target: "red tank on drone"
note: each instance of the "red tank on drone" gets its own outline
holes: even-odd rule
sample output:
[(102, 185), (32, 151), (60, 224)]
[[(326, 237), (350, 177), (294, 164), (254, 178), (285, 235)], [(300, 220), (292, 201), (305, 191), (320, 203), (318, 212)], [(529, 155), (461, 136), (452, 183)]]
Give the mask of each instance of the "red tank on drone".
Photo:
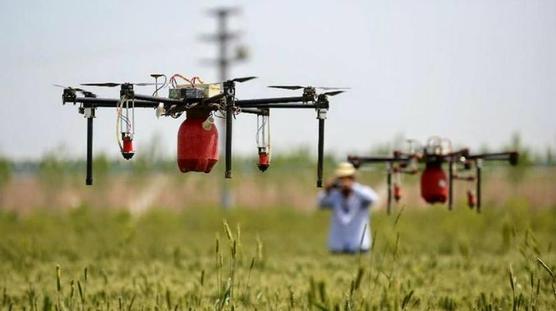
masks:
[(192, 171), (209, 173), (218, 160), (218, 132), (213, 119), (208, 112), (194, 112), (192, 111), (187, 113), (187, 118), (181, 125), (178, 132), (177, 149), (177, 161), (180, 171), (184, 173)]
[(427, 163), (425, 168), (421, 176), (420, 184), (421, 186), (421, 196), (426, 202), (431, 204), (440, 203), (445, 203), (447, 199), (448, 195), (448, 183), (447, 176), (441, 166), (441, 163)]

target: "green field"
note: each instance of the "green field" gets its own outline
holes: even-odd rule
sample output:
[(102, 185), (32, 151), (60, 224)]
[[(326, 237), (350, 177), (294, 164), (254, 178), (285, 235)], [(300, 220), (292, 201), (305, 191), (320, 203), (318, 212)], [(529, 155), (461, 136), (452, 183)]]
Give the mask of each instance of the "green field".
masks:
[[(373, 249), (371, 253), (360, 256), (330, 255), (325, 248), (329, 213), (325, 211), (302, 211), (292, 208), (238, 209), (228, 212), (201, 206), (180, 211), (155, 207), (137, 217), (124, 210), (81, 208), (66, 210), (37, 210), (24, 214), (0, 210), (0, 310), (259, 310), (313, 309), (320, 310), (550, 310), (556, 309), (556, 258), (556, 209), (527, 209), (518, 199), (500, 208), (487, 208), (481, 215), (462, 207), (450, 212), (440, 207), (425, 209), (407, 208), (388, 217), (382, 210), (372, 214)], [(230, 225), (227, 232), (224, 220)]]

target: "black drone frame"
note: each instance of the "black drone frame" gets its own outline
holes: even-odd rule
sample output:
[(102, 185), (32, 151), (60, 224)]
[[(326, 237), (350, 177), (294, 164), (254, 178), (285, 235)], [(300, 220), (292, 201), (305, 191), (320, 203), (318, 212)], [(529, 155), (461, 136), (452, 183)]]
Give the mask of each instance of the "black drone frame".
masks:
[[(136, 94), (132, 83), (124, 83), (120, 85), (120, 98), (97, 98), (95, 94), (76, 88), (66, 87), (63, 92), (63, 103), (80, 103), (79, 113), (83, 114), (87, 120), (87, 142), (86, 185), (93, 185), (93, 120), (97, 108), (117, 108), (123, 98), (133, 100), (133, 108), (147, 108), (156, 109), (161, 103), (164, 107), (165, 115), (176, 115), (190, 110), (225, 111), (225, 178), (232, 178), (232, 137), (233, 121), (235, 113), (240, 112), (266, 116), (270, 116), (270, 109), (315, 109), (317, 113), (318, 125), (318, 153), (317, 176), (317, 187), (322, 187), (325, 119), (329, 106), (328, 95), (336, 95), (343, 91), (327, 92), (318, 95), (313, 87), (303, 88), (303, 96), (265, 98), (238, 100), (236, 96), (235, 82), (244, 82), (256, 77), (246, 77), (226, 81), (222, 83), (223, 87), (223, 93), (207, 98), (186, 98), (182, 100), (155, 96)], [(77, 92), (83, 93), (83, 97), (78, 97)]]
[[(492, 153), (470, 154), (468, 149), (461, 149), (461, 150), (445, 154), (427, 154), (426, 151), (422, 154), (416, 153), (409, 154), (395, 151), (392, 157), (370, 157), (348, 156), (347, 160), (357, 168), (364, 164), (387, 163), (387, 213), (390, 214), (392, 202), (392, 174), (399, 173), (414, 175), (419, 172), (417, 168), (409, 166), (412, 163), (417, 163), (421, 162), (426, 163), (448, 163), (448, 207), (451, 211), (453, 207), (453, 184), (454, 180), (475, 181), (476, 203), (476, 208), (477, 212), (481, 212), (481, 195), (482, 161), (507, 161), (513, 166), (517, 165), (518, 161), (518, 153), (514, 151), (508, 152)], [(461, 171), (467, 171), (474, 168), (476, 173), (472, 176), (462, 176), (457, 174), (455, 166), (459, 164), (461, 167)]]

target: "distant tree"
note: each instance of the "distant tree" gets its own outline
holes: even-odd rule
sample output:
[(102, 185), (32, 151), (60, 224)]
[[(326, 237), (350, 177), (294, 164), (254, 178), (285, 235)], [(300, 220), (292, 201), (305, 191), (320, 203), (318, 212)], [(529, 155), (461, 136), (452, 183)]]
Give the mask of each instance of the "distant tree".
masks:
[[(316, 161), (312, 154), (312, 149), (308, 146), (304, 145), (291, 149), (287, 152), (274, 153), (272, 156), (272, 162), (271, 167), (275, 169), (282, 168), (282, 167), (293, 168), (298, 164), (305, 165), (309, 165), (310, 163)], [(256, 154), (256, 150), (254, 150), (254, 154)]]
[(526, 174), (528, 168), (533, 164), (532, 157), (530, 150), (524, 146), (520, 134), (516, 132), (513, 134), (509, 145), (506, 149), (511, 150), (517, 151), (519, 154), (519, 160), (517, 166), (509, 168), (509, 179), (515, 184), (520, 183), (524, 178)]
[(10, 161), (6, 158), (2, 156), (0, 156), (0, 188), (4, 188), (2, 187), (10, 180), (11, 176), (11, 165)]
[[(383, 143), (379, 144), (376, 144), (372, 146), (369, 150), (369, 154), (371, 155), (382, 156), (386, 156), (391, 155), (393, 151), (392, 144), (390, 143)], [(401, 145), (402, 148), (406, 146)]]
[(1, 207), (4, 196), (3, 192), (4, 188), (4, 187), (9, 181), (11, 177), (11, 164), (10, 162), (7, 158), (0, 156), (0, 207)]
[(131, 176), (134, 183), (141, 184), (148, 180), (147, 176), (158, 170), (161, 171), (166, 167), (165, 160), (165, 156), (161, 135), (158, 133), (154, 133), (146, 144), (137, 149), (137, 153), (134, 157), (131, 164), (132, 172)]
[(66, 183), (71, 166), (70, 161), (64, 160), (65, 156), (65, 149), (62, 145), (45, 153), (39, 162), (38, 173), (39, 180), (46, 196), (46, 205), (48, 206), (54, 204), (54, 199), (58, 194), (59, 187)]
[(552, 165), (556, 164), (555, 161), (553, 151), (551, 147), (549, 146), (546, 151), (545, 164), (548, 165)]
[(479, 150), (478, 148), (479, 153), (489, 153), (491, 151), (488, 145), (486, 144), (482, 144), (479, 148)]
[(102, 153), (98, 155), (95, 155), (93, 162), (95, 184), (100, 185), (104, 185), (107, 179), (109, 172), (110, 172), (111, 162), (107, 155), (104, 153)]

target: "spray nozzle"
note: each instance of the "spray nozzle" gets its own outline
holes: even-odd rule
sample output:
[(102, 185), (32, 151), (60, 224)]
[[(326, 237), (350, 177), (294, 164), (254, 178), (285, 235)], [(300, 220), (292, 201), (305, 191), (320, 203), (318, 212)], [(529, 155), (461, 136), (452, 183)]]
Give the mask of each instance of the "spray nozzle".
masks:
[(262, 147), (263, 148), (257, 148), (259, 149), (258, 153), (259, 157), (259, 160), (257, 165), (258, 169), (262, 172), (266, 171), (269, 168), (270, 164), (270, 156), (266, 148)]

